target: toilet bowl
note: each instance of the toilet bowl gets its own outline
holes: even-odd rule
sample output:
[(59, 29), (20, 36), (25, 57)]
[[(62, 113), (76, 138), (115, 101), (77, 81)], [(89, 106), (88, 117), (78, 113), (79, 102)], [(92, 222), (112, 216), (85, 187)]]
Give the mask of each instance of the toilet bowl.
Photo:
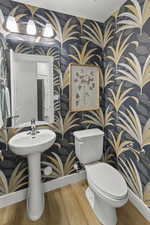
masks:
[(116, 225), (117, 221), (116, 208), (123, 206), (127, 201), (128, 199), (128, 193), (127, 186), (123, 178), (119, 172), (115, 169), (109, 165), (105, 163), (96, 163), (94, 164), (85, 166), (85, 167), (87, 174), (87, 178), (89, 186), (89, 187), (86, 192), (86, 196), (91, 206), (97, 217), (102, 223), (104, 225)]
[(116, 225), (117, 221), (116, 208), (123, 206), (128, 200), (128, 190), (127, 185), (124, 179), (120, 173), (114, 168), (107, 163), (99, 162), (97, 160), (101, 158), (103, 150), (103, 137), (104, 133), (98, 129), (90, 129), (86, 130), (74, 132), (75, 140), (75, 148), (76, 154), (82, 164), (84, 164), (85, 168), (89, 187), (86, 191), (86, 196), (91, 206), (97, 217), (103, 225)]
[(115, 169), (113, 167), (106, 163), (99, 162), (91, 165), (86, 165), (85, 168), (87, 173), (87, 177), (88, 183), (91, 189), (96, 192), (99, 197), (104, 198), (108, 203), (117, 208), (122, 206), (122, 201), (126, 200), (127, 202), (128, 196), (128, 192), (126, 183), (124, 179), (120, 173)]

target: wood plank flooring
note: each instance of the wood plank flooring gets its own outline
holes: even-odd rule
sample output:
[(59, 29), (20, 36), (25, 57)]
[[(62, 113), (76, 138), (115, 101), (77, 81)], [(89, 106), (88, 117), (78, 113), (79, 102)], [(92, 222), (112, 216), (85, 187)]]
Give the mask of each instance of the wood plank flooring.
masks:
[[(45, 210), (43, 215), (41, 219), (35, 222), (28, 220), (26, 213), (26, 202), (24, 201), (15, 205), (2, 209), (0, 209), (0, 225), (102, 225), (96, 218), (87, 201), (85, 195), (85, 190), (87, 187), (87, 183), (82, 181), (76, 184), (66, 186), (66, 187), (45, 194)], [(117, 210), (119, 220), (117, 225), (150, 225), (131, 204), (132, 203), (127, 203), (125, 206)]]

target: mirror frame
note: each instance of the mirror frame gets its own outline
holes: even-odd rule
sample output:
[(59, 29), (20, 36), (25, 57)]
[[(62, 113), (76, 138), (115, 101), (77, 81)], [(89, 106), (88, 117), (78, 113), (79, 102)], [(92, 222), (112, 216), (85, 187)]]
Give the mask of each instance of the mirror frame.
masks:
[[(11, 108), (12, 116), (14, 115), (15, 117), (15, 110), (16, 106), (15, 101), (15, 80), (15, 74), (13, 73), (14, 69), (14, 64), (12, 63), (14, 60), (14, 59), (18, 61), (18, 62), (21, 61), (39, 62), (52, 64), (52, 65), (49, 72), (50, 76), (49, 75), (50, 83), (52, 88), (49, 88), (50, 102), (50, 104), (49, 104), (51, 107), (50, 114), (48, 118), (48, 123), (53, 123), (54, 121), (54, 84), (54, 78), (53, 69), (54, 57), (52, 56), (39, 55), (27, 54), (22, 53), (24, 54), (14, 52), (11, 48), (10, 51), (10, 80), (11, 98)], [(15, 123), (15, 118), (12, 118), (12, 127), (17, 127), (17, 125)]]

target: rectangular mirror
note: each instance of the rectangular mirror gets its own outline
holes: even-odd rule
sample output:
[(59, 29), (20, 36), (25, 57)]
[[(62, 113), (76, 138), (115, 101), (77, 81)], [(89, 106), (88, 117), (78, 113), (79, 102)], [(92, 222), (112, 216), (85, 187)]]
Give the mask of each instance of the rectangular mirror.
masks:
[(33, 55), (16, 53), (11, 50), (10, 53), (10, 62), (11, 74), (10, 78), (11, 92), (11, 109), (12, 115), (18, 115), (18, 118), (12, 118), (12, 127), (17, 127), (30, 121), (34, 118), (39, 121), (45, 121), (49, 123), (54, 123), (54, 102), (53, 67), (53, 57), (51, 56)]

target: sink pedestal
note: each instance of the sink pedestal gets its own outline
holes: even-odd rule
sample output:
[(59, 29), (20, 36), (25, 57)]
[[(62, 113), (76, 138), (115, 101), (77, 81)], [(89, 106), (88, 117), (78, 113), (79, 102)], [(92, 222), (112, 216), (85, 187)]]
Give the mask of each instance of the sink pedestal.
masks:
[(30, 173), (29, 180), (29, 185), (27, 197), (27, 209), (29, 220), (30, 218), (33, 222), (34, 221), (38, 220), (41, 216), (43, 212), (44, 208), (44, 196), (43, 185), (41, 179), (41, 153), (36, 152), (35, 154), (31, 154), (27, 156), (28, 161), (29, 175)]
[(27, 211), (29, 219), (33, 220), (34, 221), (38, 220), (41, 216), (43, 212), (44, 208), (44, 193), (43, 186), (41, 178), (41, 154), (52, 146), (55, 141), (56, 137), (56, 134), (52, 131), (48, 129), (42, 129), (37, 132), (35, 136), (31, 135), (30, 135), (28, 131), (21, 132), (12, 137), (9, 141), (9, 146), (13, 153), (17, 155), (23, 156), (27, 156), (28, 161), (29, 175), (29, 185), (27, 199)]

